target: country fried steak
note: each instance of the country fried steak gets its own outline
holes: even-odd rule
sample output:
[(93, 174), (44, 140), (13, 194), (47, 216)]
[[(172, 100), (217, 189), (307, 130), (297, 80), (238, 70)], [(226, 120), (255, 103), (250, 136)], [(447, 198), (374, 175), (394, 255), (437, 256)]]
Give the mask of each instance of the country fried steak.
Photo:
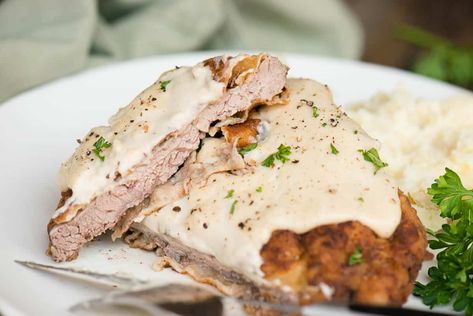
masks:
[(180, 273), (188, 274), (198, 282), (213, 285), (226, 295), (283, 304), (309, 304), (329, 301), (367, 305), (400, 306), (407, 300), (424, 259), (428, 258), (426, 232), (413, 208), (388, 171), (389, 165), (378, 153), (381, 144), (371, 137), (334, 102), (329, 87), (309, 79), (286, 79), (287, 69), (275, 56), (261, 55), (213, 58), (191, 67), (179, 68), (168, 72), (110, 120), (110, 125), (93, 129), (82, 141), (75, 153), (61, 168), (60, 186), (62, 194), (58, 208), (48, 227), (50, 243), (49, 252), (55, 261), (74, 260), (84, 244), (108, 230), (113, 230), (112, 239), (121, 238), (132, 247), (156, 252), (157, 258), (152, 267), (157, 270), (169, 267)]
[(329, 90), (316, 82), (300, 79), (288, 79), (287, 86), (289, 100), (286, 105), (264, 106), (254, 109), (244, 122), (219, 127), (221, 134), (205, 138), (201, 148), (167, 184), (157, 188), (155, 196), (167, 196), (167, 200), (157, 199), (143, 207), (140, 219), (133, 222), (124, 240), (131, 246), (155, 251), (158, 257), (154, 265), (157, 270), (168, 267), (191, 276), (197, 281), (213, 285), (227, 295), (280, 303), (308, 304), (327, 301), (373, 305), (402, 305), (410, 294), (424, 259), (428, 257), (426, 233), (414, 209), (404, 194), (400, 192), (382, 168), (376, 169), (362, 154), (365, 140), (370, 146), (377, 145), (363, 130), (331, 102)]

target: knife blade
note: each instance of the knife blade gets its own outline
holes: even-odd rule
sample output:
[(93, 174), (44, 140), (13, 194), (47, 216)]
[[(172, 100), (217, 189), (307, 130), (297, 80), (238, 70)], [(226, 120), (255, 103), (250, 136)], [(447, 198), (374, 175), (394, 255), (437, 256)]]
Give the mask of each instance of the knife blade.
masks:
[[(70, 311), (75, 311), (112, 305), (124, 305), (137, 308), (145, 311), (152, 315), (235, 315), (236, 311), (245, 307), (250, 307), (280, 312), (283, 316), (298, 313), (302, 315), (310, 315), (339, 316), (341, 308), (348, 309), (355, 315), (420, 316), (454, 316), (445, 313), (396, 307), (345, 305), (330, 302), (303, 306), (292, 304), (277, 304), (260, 301), (223, 296), (202, 286), (174, 283), (163, 285), (154, 285), (146, 281), (131, 277), (97, 272), (85, 269), (73, 267), (63, 267), (43, 264), (30, 261), (15, 260), (15, 262), (32, 269), (45, 271), (57, 274), (65, 274), (72, 277), (86, 277), (99, 282), (107, 282), (120, 286), (123, 290), (113, 291), (102, 297), (82, 302), (71, 307)], [(244, 315), (244, 311), (240, 311)]]
[(122, 288), (131, 288), (142, 285), (147, 284), (148, 280), (143, 280), (133, 277), (117, 274), (102, 273), (86, 269), (75, 267), (64, 267), (44, 264), (31, 261), (14, 260), (16, 263), (31, 269), (44, 271), (55, 274), (65, 275), (69, 277), (85, 279), (103, 284), (104, 283), (113, 285)]
[(199, 286), (183, 284), (168, 284), (160, 286), (149, 286), (145, 288), (111, 293), (101, 298), (91, 300), (74, 305), (70, 310), (75, 311), (108, 305), (125, 305), (144, 310), (153, 315), (160, 315), (163, 309), (179, 315), (221, 315), (234, 315), (238, 313), (245, 315), (246, 308), (255, 308), (259, 311), (272, 312), (277, 312), (282, 315), (292, 315), (296, 314), (310, 316), (314, 315), (339, 316), (342, 310), (350, 309), (350, 315), (359, 316), (365, 315), (412, 316), (445, 316), (449, 314), (403, 308), (375, 306), (344, 305), (333, 303), (322, 303), (303, 306), (292, 304), (278, 304), (261, 301), (222, 296)]

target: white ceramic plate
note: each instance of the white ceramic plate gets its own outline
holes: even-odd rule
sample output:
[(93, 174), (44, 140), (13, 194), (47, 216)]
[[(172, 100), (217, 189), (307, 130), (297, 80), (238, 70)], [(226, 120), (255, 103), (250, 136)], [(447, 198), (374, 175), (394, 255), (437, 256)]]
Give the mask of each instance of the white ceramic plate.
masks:
[[(56, 177), (59, 166), (73, 151), (77, 144), (75, 140), (82, 137), (92, 126), (106, 123), (108, 117), (130, 101), (137, 94), (156, 79), (160, 73), (177, 65), (191, 65), (208, 57), (221, 54), (217, 52), (199, 53), (162, 56), (116, 64), (87, 71), (39, 87), (14, 98), (0, 106), (0, 219), (0, 311), (8, 315), (63, 315), (68, 313), (68, 307), (75, 303), (104, 294), (109, 289), (85, 282), (77, 282), (70, 279), (27, 269), (14, 263), (14, 259), (29, 260), (51, 264), (50, 260), (45, 254), (47, 243), (46, 225), (56, 205), (59, 194), (56, 184)], [(291, 67), (290, 76), (312, 78), (329, 85), (338, 104), (345, 105), (368, 98), (380, 90), (390, 91), (400, 84), (416, 95), (433, 99), (441, 99), (464, 91), (456, 87), (410, 74), (402, 71), (358, 62), (288, 54), (277, 54)], [(152, 253), (130, 249), (119, 242), (104, 241), (94, 242), (83, 250), (78, 260), (66, 265), (91, 269), (98, 271), (127, 273), (140, 278), (162, 281), (184, 278), (170, 271), (155, 273), (150, 267), (154, 257)], [(410, 300), (409, 305), (423, 307), (418, 301)]]

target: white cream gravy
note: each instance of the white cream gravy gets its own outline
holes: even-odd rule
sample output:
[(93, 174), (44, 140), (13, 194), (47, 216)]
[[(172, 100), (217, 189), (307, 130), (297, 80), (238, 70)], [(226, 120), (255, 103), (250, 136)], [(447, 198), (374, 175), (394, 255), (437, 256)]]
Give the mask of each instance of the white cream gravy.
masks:
[[(400, 222), (401, 213), (396, 184), (382, 169), (375, 174), (373, 165), (363, 159), (360, 149), (367, 150), (380, 147), (378, 142), (370, 137), (353, 121), (334, 105), (328, 88), (310, 80), (291, 79), (287, 82), (292, 101), (287, 105), (262, 108), (257, 116), (265, 123), (266, 135), (254, 150), (245, 155), (245, 161), (256, 164), (244, 175), (221, 173), (212, 175), (205, 186), (192, 188), (188, 196), (145, 218), (142, 223), (155, 232), (163, 233), (176, 238), (186, 245), (216, 257), (221, 263), (238, 271), (255, 280), (262, 280), (260, 250), (275, 230), (286, 229), (299, 233), (304, 233), (320, 225), (340, 223), (347, 221), (358, 221), (369, 227), (380, 236), (389, 238)], [(260, 163), (269, 155), (275, 152), (280, 144), (291, 147), (290, 161), (283, 164), (277, 159), (273, 168), (263, 167)], [(319, 117), (314, 117), (311, 102), (317, 107)], [(330, 143), (338, 150), (338, 155), (331, 152)], [(234, 190), (233, 197), (225, 198), (230, 190)], [(176, 206), (180, 206), (180, 211), (176, 213)]]
[[(157, 82), (145, 90), (127, 106), (123, 108), (109, 120), (109, 126), (102, 126), (92, 129), (83, 140), (72, 156), (61, 167), (59, 177), (59, 186), (61, 191), (72, 190), (73, 194), (62, 207), (57, 210), (53, 217), (60, 215), (72, 205), (87, 204), (95, 197), (105, 192), (115, 185), (114, 179), (117, 172), (123, 176), (149, 155), (154, 147), (170, 133), (188, 125), (208, 103), (221, 97), (224, 91), (224, 84), (214, 80), (210, 69), (202, 64), (191, 67), (183, 67), (164, 73)], [(103, 161), (93, 152), (94, 144), (101, 137), (111, 144), (110, 148), (102, 148)]]

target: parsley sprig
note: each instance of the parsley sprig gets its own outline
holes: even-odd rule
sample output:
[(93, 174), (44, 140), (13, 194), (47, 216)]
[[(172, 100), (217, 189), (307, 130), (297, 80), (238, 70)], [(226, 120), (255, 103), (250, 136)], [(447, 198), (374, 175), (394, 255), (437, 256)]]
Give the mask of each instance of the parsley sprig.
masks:
[(104, 161), (105, 157), (102, 154), (102, 149), (111, 147), (112, 144), (106, 141), (105, 138), (101, 137), (94, 143), (94, 147), (93, 151), (98, 158), (102, 161)]
[[(473, 211), (473, 190), (467, 190), (463, 185), (458, 175), (453, 171), (447, 168), (445, 168), (446, 173), (434, 181), (436, 182), (427, 190), (428, 194), (432, 196), (432, 201), (439, 206), (441, 212), (441, 216), (453, 219), (459, 219), (461, 216), (463, 211), (469, 209)], [(473, 222), (473, 218), (468, 219)]]
[(432, 196), (432, 202), (439, 206), (441, 216), (450, 220), (451, 222), (442, 226), (442, 230), (435, 232), (428, 230), (430, 236), (429, 247), (435, 250), (440, 250), (436, 257), (438, 266), (431, 267), (428, 271), (430, 281), (426, 284), (416, 282), (413, 294), (420, 297), (425, 305), (432, 307), (453, 302), (453, 310), (458, 311), (464, 311), (465, 315), (473, 316), (473, 190), (469, 190), (464, 187), (458, 175), (446, 167), (445, 174), (436, 179), (434, 184), (426, 191)]

